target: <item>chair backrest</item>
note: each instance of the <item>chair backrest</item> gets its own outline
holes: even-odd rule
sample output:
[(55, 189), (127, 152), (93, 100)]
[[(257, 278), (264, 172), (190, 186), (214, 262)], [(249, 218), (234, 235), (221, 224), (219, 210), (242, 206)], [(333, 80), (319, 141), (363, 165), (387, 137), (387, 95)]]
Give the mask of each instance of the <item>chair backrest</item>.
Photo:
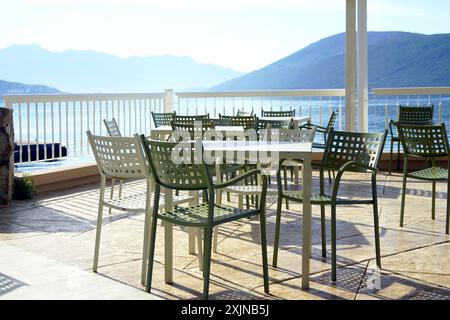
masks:
[(120, 137), (122, 136), (118, 125), (114, 117), (112, 120), (108, 120), (104, 119), (103, 121), (106, 127), (107, 132), (110, 137)]
[(262, 110), (262, 117), (295, 117), (296, 113), (295, 110), (287, 111), (266, 111)]
[(243, 110), (238, 110), (237, 115), (235, 116), (239, 117), (248, 116), (252, 116), (254, 115), (254, 111), (253, 110), (250, 112)]
[(269, 132), (269, 137), (270, 141), (293, 142), (299, 142), (312, 143), (314, 140), (316, 132), (316, 127), (310, 130), (306, 129), (297, 129), (275, 128), (270, 127), (267, 129)]
[(175, 190), (203, 190), (210, 189), (212, 183), (212, 179), (206, 166), (203, 160), (203, 148), (200, 142), (181, 143), (175, 142), (166, 142), (147, 140), (144, 135), (140, 136), (142, 146), (145, 154), (151, 166), (155, 181), (163, 187)]
[(204, 135), (206, 131), (215, 129), (215, 124), (208, 121), (203, 122), (201, 121), (196, 121), (193, 123), (188, 124), (182, 123), (178, 123), (172, 122), (171, 124), (173, 131), (172, 136), (176, 141), (183, 140), (194, 140), (198, 138), (203, 139)]
[(230, 125), (233, 126), (239, 126), (244, 128), (244, 130), (256, 129), (256, 117), (255, 115), (251, 116), (243, 116), (239, 117), (233, 116), (223, 116), (219, 113), (219, 118), (223, 120), (227, 119), (228, 120), (230, 121)]
[[(331, 127), (329, 134), (329, 137), (327, 143), (322, 164), (322, 169), (332, 169), (339, 170), (345, 163), (352, 161), (374, 168), (379, 168), (379, 166), (387, 135), (387, 130), (382, 133), (363, 133), (336, 131)], [(349, 171), (359, 172), (363, 172), (367, 171), (359, 168), (353, 169), (355, 170), (349, 169)]]
[(293, 120), (294, 119), (288, 120), (264, 120), (257, 118), (257, 122), (256, 129), (257, 131), (265, 129), (269, 126), (273, 129), (273, 128), (286, 129), (292, 129), (294, 125)]
[(445, 125), (437, 126), (429, 126), (411, 125), (399, 124), (398, 127), (399, 135), (405, 154), (408, 154), (421, 157), (431, 158), (449, 156), (449, 143)]
[(399, 117), (398, 122), (399, 124), (414, 125), (432, 125), (434, 124), (433, 120), (434, 116), (434, 107), (432, 104), (431, 106), (421, 107), (417, 107), (399, 106)]
[(173, 121), (175, 117), (176, 113), (175, 112), (169, 113), (157, 113), (151, 112), (155, 127), (157, 128), (163, 126), (170, 126), (171, 121)]
[(216, 126), (232, 126), (232, 119), (230, 118), (222, 118), (218, 119), (209, 119), (209, 122), (215, 125)]
[(180, 124), (191, 124), (195, 122), (196, 121), (200, 121), (209, 120), (209, 114), (205, 115), (189, 116), (181, 116), (175, 115), (174, 118), (173, 122)]
[(98, 166), (100, 173), (109, 178), (128, 179), (143, 178), (147, 177), (147, 172), (144, 171), (140, 160), (137, 153), (137, 149), (141, 147), (139, 143), (135, 138), (129, 137), (108, 137), (92, 135), (90, 131), (86, 131), (90, 145)]

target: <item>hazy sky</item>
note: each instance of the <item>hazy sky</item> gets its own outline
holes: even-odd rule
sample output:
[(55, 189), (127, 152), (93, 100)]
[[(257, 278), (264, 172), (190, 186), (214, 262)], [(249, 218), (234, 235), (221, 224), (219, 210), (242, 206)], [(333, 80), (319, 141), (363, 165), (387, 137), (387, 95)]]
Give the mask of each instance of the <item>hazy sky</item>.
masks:
[[(0, 48), (15, 44), (35, 43), (52, 51), (63, 51), (67, 49), (89, 49), (113, 54), (123, 57), (167, 54), (191, 57), (200, 62), (211, 63), (233, 68), (240, 71), (250, 71), (264, 66), (298, 50), (315, 41), (345, 30), (345, 0), (340, 0), (0, 0)], [(431, 34), (450, 32), (450, 0), (369, 0), (369, 29), (375, 31), (407, 31)]]

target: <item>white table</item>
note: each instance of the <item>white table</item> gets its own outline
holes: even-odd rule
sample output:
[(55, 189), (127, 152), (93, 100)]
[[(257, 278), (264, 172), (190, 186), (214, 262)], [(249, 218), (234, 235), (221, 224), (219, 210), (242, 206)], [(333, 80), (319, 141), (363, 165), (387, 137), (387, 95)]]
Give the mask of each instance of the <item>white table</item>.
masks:
[[(203, 144), (205, 152), (218, 152), (229, 153), (242, 152), (247, 158), (257, 152), (268, 153), (276, 153), (279, 159), (285, 159), (290, 160), (299, 159), (303, 159), (303, 194), (304, 198), (303, 205), (303, 227), (302, 274), (302, 289), (309, 289), (310, 258), (311, 256), (312, 222), (311, 197), (312, 183), (312, 169), (311, 165), (312, 143), (273, 142), (263, 141), (205, 141)], [(165, 245), (166, 259), (165, 278), (167, 283), (171, 283), (172, 279), (172, 225), (168, 224), (165, 226), (166, 232)], [(165, 192), (165, 200), (166, 206), (172, 202), (173, 192)]]

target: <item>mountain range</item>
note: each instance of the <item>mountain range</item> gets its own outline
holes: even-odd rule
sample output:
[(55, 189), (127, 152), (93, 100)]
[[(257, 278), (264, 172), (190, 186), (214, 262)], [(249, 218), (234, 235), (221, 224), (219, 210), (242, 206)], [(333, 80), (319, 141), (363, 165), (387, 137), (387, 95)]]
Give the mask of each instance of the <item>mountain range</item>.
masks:
[(91, 51), (70, 50), (58, 53), (48, 51), (36, 45), (13, 45), (0, 50), (0, 78), (8, 81), (39, 84), (57, 88), (62, 91), (78, 93), (115, 92), (150, 92), (161, 91), (167, 88), (173, 88), (179, 90), (205, 89), (225, 81), (243, 75), (240, 72), (214, 65), (199, 63), (188, 57), (167, 56), (157, 56), (121, 58), (108, 54)]
[[(426, 35), (402, 32), (369, 32), (369, 88), (396, 87), (411, 87), (450, 86), (450, 34)], [(271, 64), (261, 69), (223, 83), (212, 88), (213, 91), (241, 90), (311, 89), (338, 88), (345, 88), (345, 34), (338, 34), (321, 40), (289, 56)]]

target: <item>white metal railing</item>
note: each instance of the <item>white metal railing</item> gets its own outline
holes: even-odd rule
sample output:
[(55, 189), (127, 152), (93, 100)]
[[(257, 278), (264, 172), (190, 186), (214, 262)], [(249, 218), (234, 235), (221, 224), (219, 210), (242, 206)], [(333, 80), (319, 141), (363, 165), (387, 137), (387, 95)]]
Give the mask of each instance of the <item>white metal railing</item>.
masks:
[[(4, 95), (5, 106), (14, 110), (14, 123), (16, 143), (18, 147), (18, 163), (53, 160), (65, 157), (78, 157), (90, 154), (90, 149), (85, 134), (86, 130), (90, 130), (95, 134), (103, 135), (107, 133), (102, 120), (116, 118), (123, 135), (130, 135), (136, 132), (148, 133), (152, 127), (151, 111), (164, 112), (167, 92), (165, 93), (98, 94), (63, 94), (41, 95)], [(39, 156), (39, 145), (43, 146), (43, 155)], [(67, 149), (67, 156), (63, 153)]]
[(280, 111), (295, 110), (298, 116), (308, 115), (316, 123), (325, 124), (333, 110), (340, 110), (338, 123), (340, 130), (343, 126), (343, 117), (345, 102), (345, 89), (318, 89), (316, 90), (270, 90), (248, 91), (206, 92), (179, 92), (175, 94), (177, 98), (176, 103), (174, 107), (176, 112), (180, 114), (209, 114), (213, 117), (218, 117), (219, 114), (226, 115), (235, 115), (238, 110), (253, 111), (260, 116), (261, 110), (274, 111)]
[(419, 87), (417, 88), (381, 88), (373, 89), (374, 99), (372, 103), (375, 114), (374, 118), (379, 118), (376, 112), (380, 113), (380, 108), (384, 114), (384, 122), (385, 128), (387, 128), (391, 119), (398, 119), (399, 110), (399, 106), (403, 105), (408, 106), (417, 105), (415, 106), (434, 105), (436, 114), (435, 115), (436, 122), (440, 123), (444, 123), (448, 126), (450, 123), (450, 87)]

